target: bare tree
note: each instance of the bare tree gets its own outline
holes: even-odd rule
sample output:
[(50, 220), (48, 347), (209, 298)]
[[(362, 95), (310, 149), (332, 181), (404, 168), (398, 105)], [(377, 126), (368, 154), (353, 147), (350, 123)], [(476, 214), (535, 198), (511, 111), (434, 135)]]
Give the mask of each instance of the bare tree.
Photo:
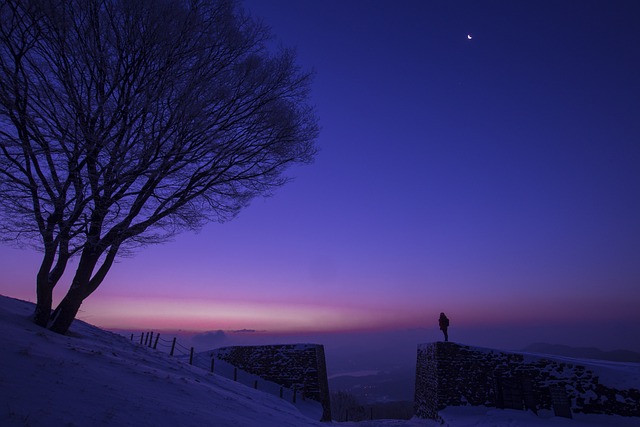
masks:
[[(83, 302), (102, 282), (117, 256), (140, 245), (161, 242), (184, 229), (197, 229), (208, 221), (228, 221), (254, 197), (267, 194), (288, 180), (282, 173), (290, 164), (310, 162), (314, 156), (318, 127), (314, 112), (308, 103), (309, 73), (299, 70), (292, 50), (271, 48), (269, 29), (245, 13), (234, 0), (1, 0), (0, 7), (0, 203), (2, 210), (2, 238), (41, 248), (43, 255), (36, 281), (37, 299), (34, 322), (65, 334)], [(73, 256), (80, 258), (68, 291), (52, 315), (52, 294)]]

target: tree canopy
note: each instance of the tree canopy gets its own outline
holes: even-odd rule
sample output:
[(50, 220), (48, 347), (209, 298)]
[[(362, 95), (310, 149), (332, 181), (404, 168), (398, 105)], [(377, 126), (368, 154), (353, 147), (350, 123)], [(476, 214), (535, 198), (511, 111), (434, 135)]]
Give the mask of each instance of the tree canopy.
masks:
[[(311, 162), (316, 152), (317, 120), (308, 99), (311, 75), (298, 68), (294, 51), (270, 46), (271, 34), (264, 25), (243, 11), (236, 1), (124, 0), (8, 0), (0, 2), (0, 198), (2, 238), (38, 247), (44, 253), (37, 277), (36, 323), (64, 334), (84, 300), (100, 285), (117, 255), (141, 245), (160, 242), (185, 229), (197, 229), (207, 222), (229, 220), (254, 197), (267, 194), (288, 180), (283, 173), (290, 164)], [(72, 256), (79, 256), (78, 266), (66, 296), (51, 316), (53, 290)]]

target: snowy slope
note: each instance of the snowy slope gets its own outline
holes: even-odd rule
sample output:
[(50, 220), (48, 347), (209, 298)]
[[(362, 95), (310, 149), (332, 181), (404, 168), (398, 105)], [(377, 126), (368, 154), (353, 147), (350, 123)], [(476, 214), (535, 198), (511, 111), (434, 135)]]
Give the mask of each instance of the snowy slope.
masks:
[[(569, 365), (578, 366), (583, 366), (595, 373), (598, 377), (600, 383), (606, 386), (620, 390), (625, 389), (640, 389), (640, 363), (625, 362), (621, 362), (593, 359), (579, 359), (565, 356), (547, 355), (519, 352), (525, 357), (525, 361), (530, 363), (536, 360), (547, 359), (559, 362), (563, 362)], [(557, 377), (561, 377), (561, 373), (556, 373)]]
[[(286, 401), (195, 367), (161, 352), (133, 343), (124, 337), (100, 329), (79, 321), (74, 322), (69, 336), (61, 336), (35, 326), (29, 319), (33, 311), (33, 304), (0, 296), (0, 427), (45, 426), (49, 427), (120, 426), (175, 426), (304, 427), (328, 425), (306, 417), (295, 407)], [(598, 415), (578, 415), (572, 420), (547, 416), (538, 417), (528, 412), (466, 407), (446, 409), (440, 413), (446, 425), (453, 427), (469, 426), (482, 427), (507, 425), (513, 427), (532, 427), (545, 426), (568, 427), (640, 426), (640, 419)], [(414, 419), (409, 421), (395, 420), (381, 420), (357, 423), (332, 423), (336, 425), (367, 427), (435, 427), (441, 425), (433, 421)]]
[(132, 343), (121, 336), (104, 331), (82, 322), (74, 322), (69, 336), (61, 336), (35, 326), (27, 317), (33, 312), (33, 304), (0, 297), (0, 334), (2, 338), (0, 374), (0, 426), (275, 426), (318, 426), (322, 424), (304, 416), (292, 405), (272, 395), (263, 393), (171, 358), (167, 355)]

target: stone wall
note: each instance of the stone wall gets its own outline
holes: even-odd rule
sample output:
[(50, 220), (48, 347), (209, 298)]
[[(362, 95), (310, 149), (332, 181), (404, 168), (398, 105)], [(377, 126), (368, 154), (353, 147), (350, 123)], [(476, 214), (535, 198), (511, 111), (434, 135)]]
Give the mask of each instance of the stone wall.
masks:
[(294, 388), (308, 398), (315, 400), (321, 403), (323, 410), (322, 421), (331, 421), (330, 399), (326, 368), (324, 349), (323, 345), (311, 344), (294, 344), (289, 345), (247, 346), (226, 347), (215, 350), (216, 357), (252, 374), (259, 376), (267, 380), (289, 388)]
[[(616, 414), (626, 416), (640, 416), (640, 389), (631, 387), (622, 389), (613, 381), (603, 381), (598, 374), (607, 368), (595, 368), (589, 365), (581, 365), (562, 359), (472, 347), (449, 342), (438, 342), (418, 346), (417, 358), (415, 400), (417, 417), (438, 419), (438, 412), (448, 406), (481, 405), (492, 407), (539, 410), (554, 410), (557, 415), (570, 417), (572, 413)], [(567, 408), (563, 409), (563, 398)]]

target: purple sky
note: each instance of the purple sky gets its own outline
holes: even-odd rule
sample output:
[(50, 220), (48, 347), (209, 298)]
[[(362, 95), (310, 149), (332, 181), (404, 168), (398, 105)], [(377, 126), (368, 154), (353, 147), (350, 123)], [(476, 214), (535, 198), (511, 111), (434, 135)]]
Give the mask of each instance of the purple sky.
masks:
[[(295, 179), (271, 198), (256, 200), (231, 223), (207, 225), (199, 234), (184, 234), (168, 244), (148, 248), (114, 266), (101, 288), (83, 304), (81, 318), (104, 327), (212, 330), (254, 329), (279, 332), (410, 329), (435, 326), (440, 310), (448, 313), (454, 327), (501, 331), (527, 328), (530, 340), (640, 349), (640, 79), (640, 3), (636, 1), (351, 1), (250, 0), (244, 4), (255, 15), (263, 18), (283, 45), (297, 47), (301, 66), (316, 70), (313, 98), (321, 121), (320, 152), (314, 165), (290, 170)], [(0, 293), (34, 301), (38, 254), (0, 246)], [(575, 330), (594, 331), (576, 341)], [(424, 341), (440, 339), (436, 331)]]

